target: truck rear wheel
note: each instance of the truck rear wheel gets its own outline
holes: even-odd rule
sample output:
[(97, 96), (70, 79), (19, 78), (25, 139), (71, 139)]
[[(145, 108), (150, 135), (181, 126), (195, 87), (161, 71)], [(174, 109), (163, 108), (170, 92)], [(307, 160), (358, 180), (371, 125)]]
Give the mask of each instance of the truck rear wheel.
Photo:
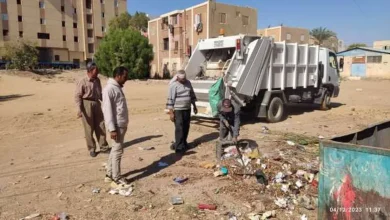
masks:
[(284, 104), (281, 98), (277, 97), (273, 97), (268, 107), (267, 114), (267, 120), (271, 123), (273, 123), (278, 122), (282, 120), (284, 115)]
[(329, 110), (331, 105), (331, 96), (329, 91), (328, 90), (326, 91), (325, 92), (323, 99), (321, 103), (320, 109), (323, 110)]

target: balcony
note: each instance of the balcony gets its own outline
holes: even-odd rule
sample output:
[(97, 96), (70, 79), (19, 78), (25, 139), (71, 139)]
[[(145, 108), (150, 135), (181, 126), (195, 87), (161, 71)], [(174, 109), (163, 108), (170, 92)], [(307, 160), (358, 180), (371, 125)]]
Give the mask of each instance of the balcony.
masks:
[(92, 9), (88, 9), (87, 7), (86, 12), (86, 13), (90, 15), (94, 12), (93, 11)]
[(91, 44), (95, 42), (94, 38), (92, 37), (88, 37), (88, 43)]
[(87, 28), (89, 29), (93, 29), (94, 26), (93, 23), (87, 23)]

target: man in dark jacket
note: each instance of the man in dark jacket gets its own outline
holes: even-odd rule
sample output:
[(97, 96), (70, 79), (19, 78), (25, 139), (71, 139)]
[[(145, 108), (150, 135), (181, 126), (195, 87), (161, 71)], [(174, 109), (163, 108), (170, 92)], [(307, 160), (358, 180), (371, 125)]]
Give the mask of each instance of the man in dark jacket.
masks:
[(240, 108), (236, 106), (236, 107), (233, 105), (230, 99), (225, 99), (219, 103), (218, 108), (219, 115), (220, 119), (220, 140), (223, 141), (227, 141), (225, 140), (236, 142), (238, 138), (240, 129)]

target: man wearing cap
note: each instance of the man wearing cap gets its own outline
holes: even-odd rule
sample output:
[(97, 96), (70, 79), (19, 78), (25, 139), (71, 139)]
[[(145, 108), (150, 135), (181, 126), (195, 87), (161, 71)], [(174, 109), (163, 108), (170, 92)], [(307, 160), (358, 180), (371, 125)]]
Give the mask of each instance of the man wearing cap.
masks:
[(194, 110), (195, 115), (198, 111), (195, 103), (196, 101), (196, 97), (192, 86), (189, 80), (186, 79), (186, 75), (184, 70), (179, 70), (176, 76), (178, 80), (170, 82), (167, 104), (171, 121), (175, 123), (175, 143), (171, 147), (178, 153), (183, 153), (188, 147), (187, 140), (190, 126), (191, 112), (191, 105), (192, 103)]
[(239, 108), (234, 106), (231, 101), (230, 99), (224, 99), (219, 103), (218, 108), (220, 120), (220, 139), (221, 141), (226, 140), (230, 140), (236, 143), (239, 135), (240, 127), (240, 110)]
[(100, 80), (98, 77), (99, 71), (95, 63), (87, 63), (87, 75), (84, 77), (77, 83), (75, 95), (75, 100), (77, 107), (77, 117), (82, 118), (88, 150), (91, 157), (97, 157), (96, 148), (96, 144), (93, 136), (94, 132), (100, 147), (100, 152), (104, 153), (108, 153), (109, 149), (108, 144), (106, 140), (106, 131), (104, 123), (104, 119), (101, 107), (102, 93), (102, 89)]

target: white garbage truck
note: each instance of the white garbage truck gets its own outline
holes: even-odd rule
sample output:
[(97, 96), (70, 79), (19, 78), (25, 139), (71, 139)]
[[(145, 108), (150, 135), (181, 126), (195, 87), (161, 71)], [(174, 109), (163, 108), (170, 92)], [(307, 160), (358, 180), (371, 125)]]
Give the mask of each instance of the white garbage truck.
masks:
[(198, 99), (197, 105), (199, 110), (198, 116), (207, 117), (215, 117), (209, 102), (209, 92), (212, 85), (222, 78), (224, 83), (220, 90), (224, 98), (229, 98), (245, 112), (249, 112), (258, 118), (265, 118), (270, 122), (278, 122), (284, 119), (286, 112), (285, 105), (289, 103), (310, 103), (317, 104), (322, 110), (330, 109), (331, 97), (337, 97), (339, 93), (340, 78), (336, 54), (328, 49), (314, 45), (280, 42), (274, 42), (272, 38), (246, 35), (231, 36), (200, 40), (193, 52), (185, 68), (188, 78), (191, 82)]

